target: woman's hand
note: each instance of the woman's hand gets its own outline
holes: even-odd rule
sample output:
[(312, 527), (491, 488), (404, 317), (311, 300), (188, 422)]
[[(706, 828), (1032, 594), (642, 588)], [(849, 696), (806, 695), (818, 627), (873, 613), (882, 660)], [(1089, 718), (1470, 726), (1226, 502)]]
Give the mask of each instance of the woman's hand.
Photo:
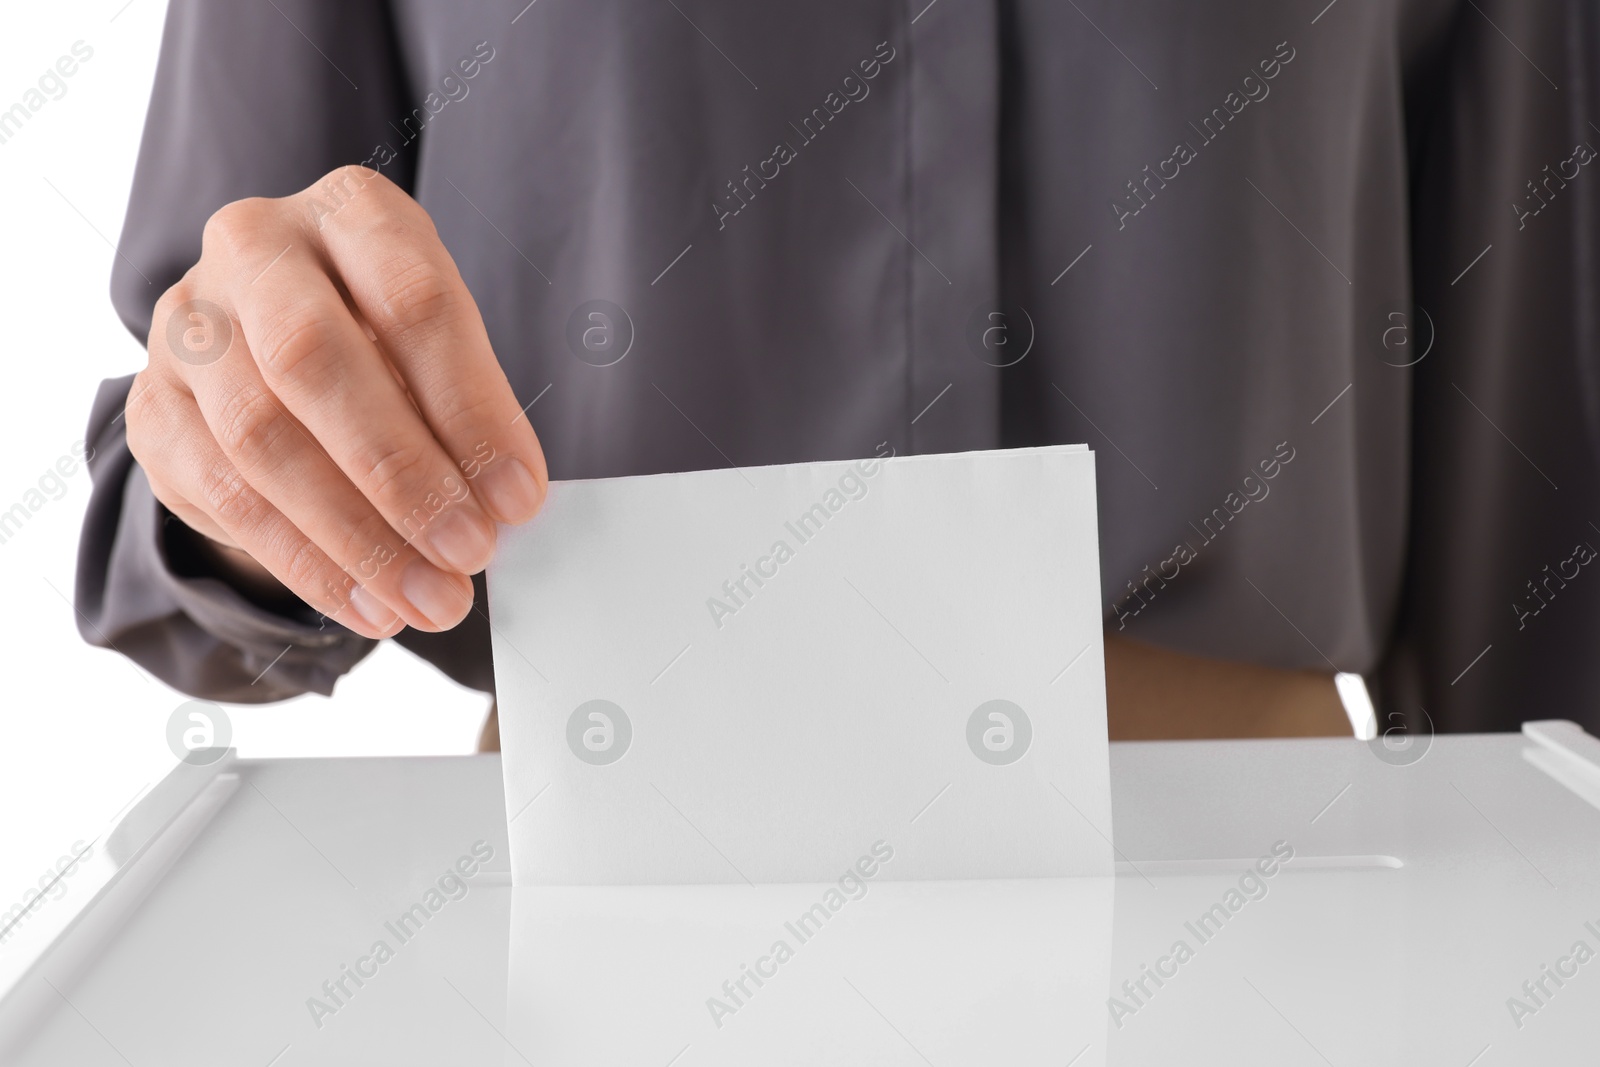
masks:
[(186, 524), (225, 547), (237, 549), (306, 603), (368, 638), (387, 637), (406, 626), (444, 630), (464, 619), (473, 599), (470, 579), (494, 554), (495, 521), (518, 524), (531, 518), (543, 500), (548, 474), (539, 443), (493, 353), (478, 309), (425, 210), (394, 184), (370, 169), (346, 166), (303, 192), (285, 198), (239, 200), (220, 209), (205, 226), (201, 260), (158, 301), (148, 344), (149, 364), (135, 379), (126, 408), (129, 445), (158, 499)]

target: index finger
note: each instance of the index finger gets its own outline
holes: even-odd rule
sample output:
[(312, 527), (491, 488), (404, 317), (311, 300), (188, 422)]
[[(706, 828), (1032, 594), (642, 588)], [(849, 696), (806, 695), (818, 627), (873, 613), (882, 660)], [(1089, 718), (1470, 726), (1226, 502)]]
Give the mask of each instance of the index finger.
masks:
[(422, 416), (448, 455), (456, 456), (475, 495), (500, 522), (519, 523), (531, 518), (543, 499), (549, 476), (541, 447), (492, 348), (479, 309), (425, 210), (385, 177), (364, 168), (347, 167), (330, 177), (345, 193), (337, 209), (328, 212), (326, 201), (312, 200), (321, 249), (358, 310), (376, 335), (378, 346), (398, 372)]

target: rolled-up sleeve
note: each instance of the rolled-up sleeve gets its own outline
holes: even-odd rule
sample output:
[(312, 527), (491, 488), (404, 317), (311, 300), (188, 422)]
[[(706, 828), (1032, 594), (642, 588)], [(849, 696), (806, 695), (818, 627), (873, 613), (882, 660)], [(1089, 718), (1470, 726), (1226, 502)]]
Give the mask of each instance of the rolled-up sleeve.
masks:
[[(112, 301), (125, 326), (144, 343), (158, 297), (198, 260), (204, 223), (221, 205), (250, 196), (287, 196), (343, 164), (367, 162), (407, 189), (411, 187), (412, 157), (374, 154), (391, 139), (388, 122), (407, 113), (407, 92), (393, 21), (385, 4), (374, 0), (278, 0), (274, 3), (218, 4), (197, 0), (173, 0), (169, 8), (155, 83), (112, 280)], [(239, 702), (265, 702), (309, 692), (331, 693), (335, 681), (376, 645), (310, 610), (268, 611), (222, 581), (174, 559), (173, 520), (157, 500), (127, 446), (123, 414), (132, 375), (103, 382), (92, 408), (87, 433), (93, 489), (80, 541), (75, 598), (79, 630), (88, 642), (123, 653), (170, 685), (194, 696)]]

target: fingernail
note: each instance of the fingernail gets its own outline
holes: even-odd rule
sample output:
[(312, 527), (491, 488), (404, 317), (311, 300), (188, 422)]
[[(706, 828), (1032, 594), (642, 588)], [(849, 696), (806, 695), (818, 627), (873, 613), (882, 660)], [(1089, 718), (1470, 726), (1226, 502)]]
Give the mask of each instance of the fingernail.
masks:
[(401, 590), (412, 605), (435, 626), (441, 630), (450, 628), (463, 619), (471, 604), (471, 594), (463, 592), (451, 578), (423, 558), (411, 562), (402, 574)]
[(378, 632), (386, 632), (397, 620), (397, 614), (369, 591), (358, 584), (351, 587), (348, 593), (349, 604), (362, 619)]
[(515, 457), (507, 457), (483, 470), (476, 481), (478, 492), (502, 522), (514, 524), (525, 522), (535, 514), (541, 501), (539, 486), (525, 465)]
[(435, 518), (427, 529), (426, 540), (433, 550), (453, 568), (467, 575), (476, 573), (485, 567), (493, 553), (494, 543), (492, 535), (472, 512), (453, 506)]

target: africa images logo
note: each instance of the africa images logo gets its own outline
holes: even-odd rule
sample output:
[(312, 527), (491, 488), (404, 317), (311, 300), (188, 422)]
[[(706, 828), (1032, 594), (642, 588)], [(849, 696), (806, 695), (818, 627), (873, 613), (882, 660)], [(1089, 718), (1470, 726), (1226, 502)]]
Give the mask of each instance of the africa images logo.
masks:
[(581, 361), (593, 367), (605, 368), (620, 362), (631, 350), (634, 339), (634, 329), (632, 321), (626, 310), (612, 302), (596, 298), (579, 305), (569, 316), (565, 329), (565, 337), (570, 351)]
[(1025, 755), (1031, 744), (1032, 730), (1030, 717), (1018, 704), (1002, 699), (995, 699), (983, 703), (974, 710), (967, 721), (966, 734), (968, 746), (977, 758), (988, 764), (1002, 766), (1017, 762)]
[(168, 318), (166, 331), (169, 348), (178, 359), (193, 366), (204, 366), (217, 362), (230, 350), (234, 332), (232, 320), (227, 311), (211, 301), (197, 299), (187, 301), (175, 308)]
[(1004, 305), (996, 307), (986, 304), (976, 308), (968, 318), (964, 333), (969, 349), (986, 365), (997, 368), (1004, 368), (1016, 365), (1030, 352), (1035, 340), (1035, 327), (1030, 314), (1021, 305)]
[(566, 726), (566, 736), (568, 747), (579, 760), (594, 766), (608, 765), (622, 758), (630, 747), (633, 732), (630, 719), (622, 708), (613, 702), (602, 699), (593, 699), (580, 704), (569, 716)]
[(231, 742), (231, 723), (224, 709), (212, 702), (201, 700), (189, 700), (179, 705), (170, 715), (166, 727), (166, 737), (170, 749), (181, 761), (197, 766), (206, 766), (216, 762), (224, 756)]

